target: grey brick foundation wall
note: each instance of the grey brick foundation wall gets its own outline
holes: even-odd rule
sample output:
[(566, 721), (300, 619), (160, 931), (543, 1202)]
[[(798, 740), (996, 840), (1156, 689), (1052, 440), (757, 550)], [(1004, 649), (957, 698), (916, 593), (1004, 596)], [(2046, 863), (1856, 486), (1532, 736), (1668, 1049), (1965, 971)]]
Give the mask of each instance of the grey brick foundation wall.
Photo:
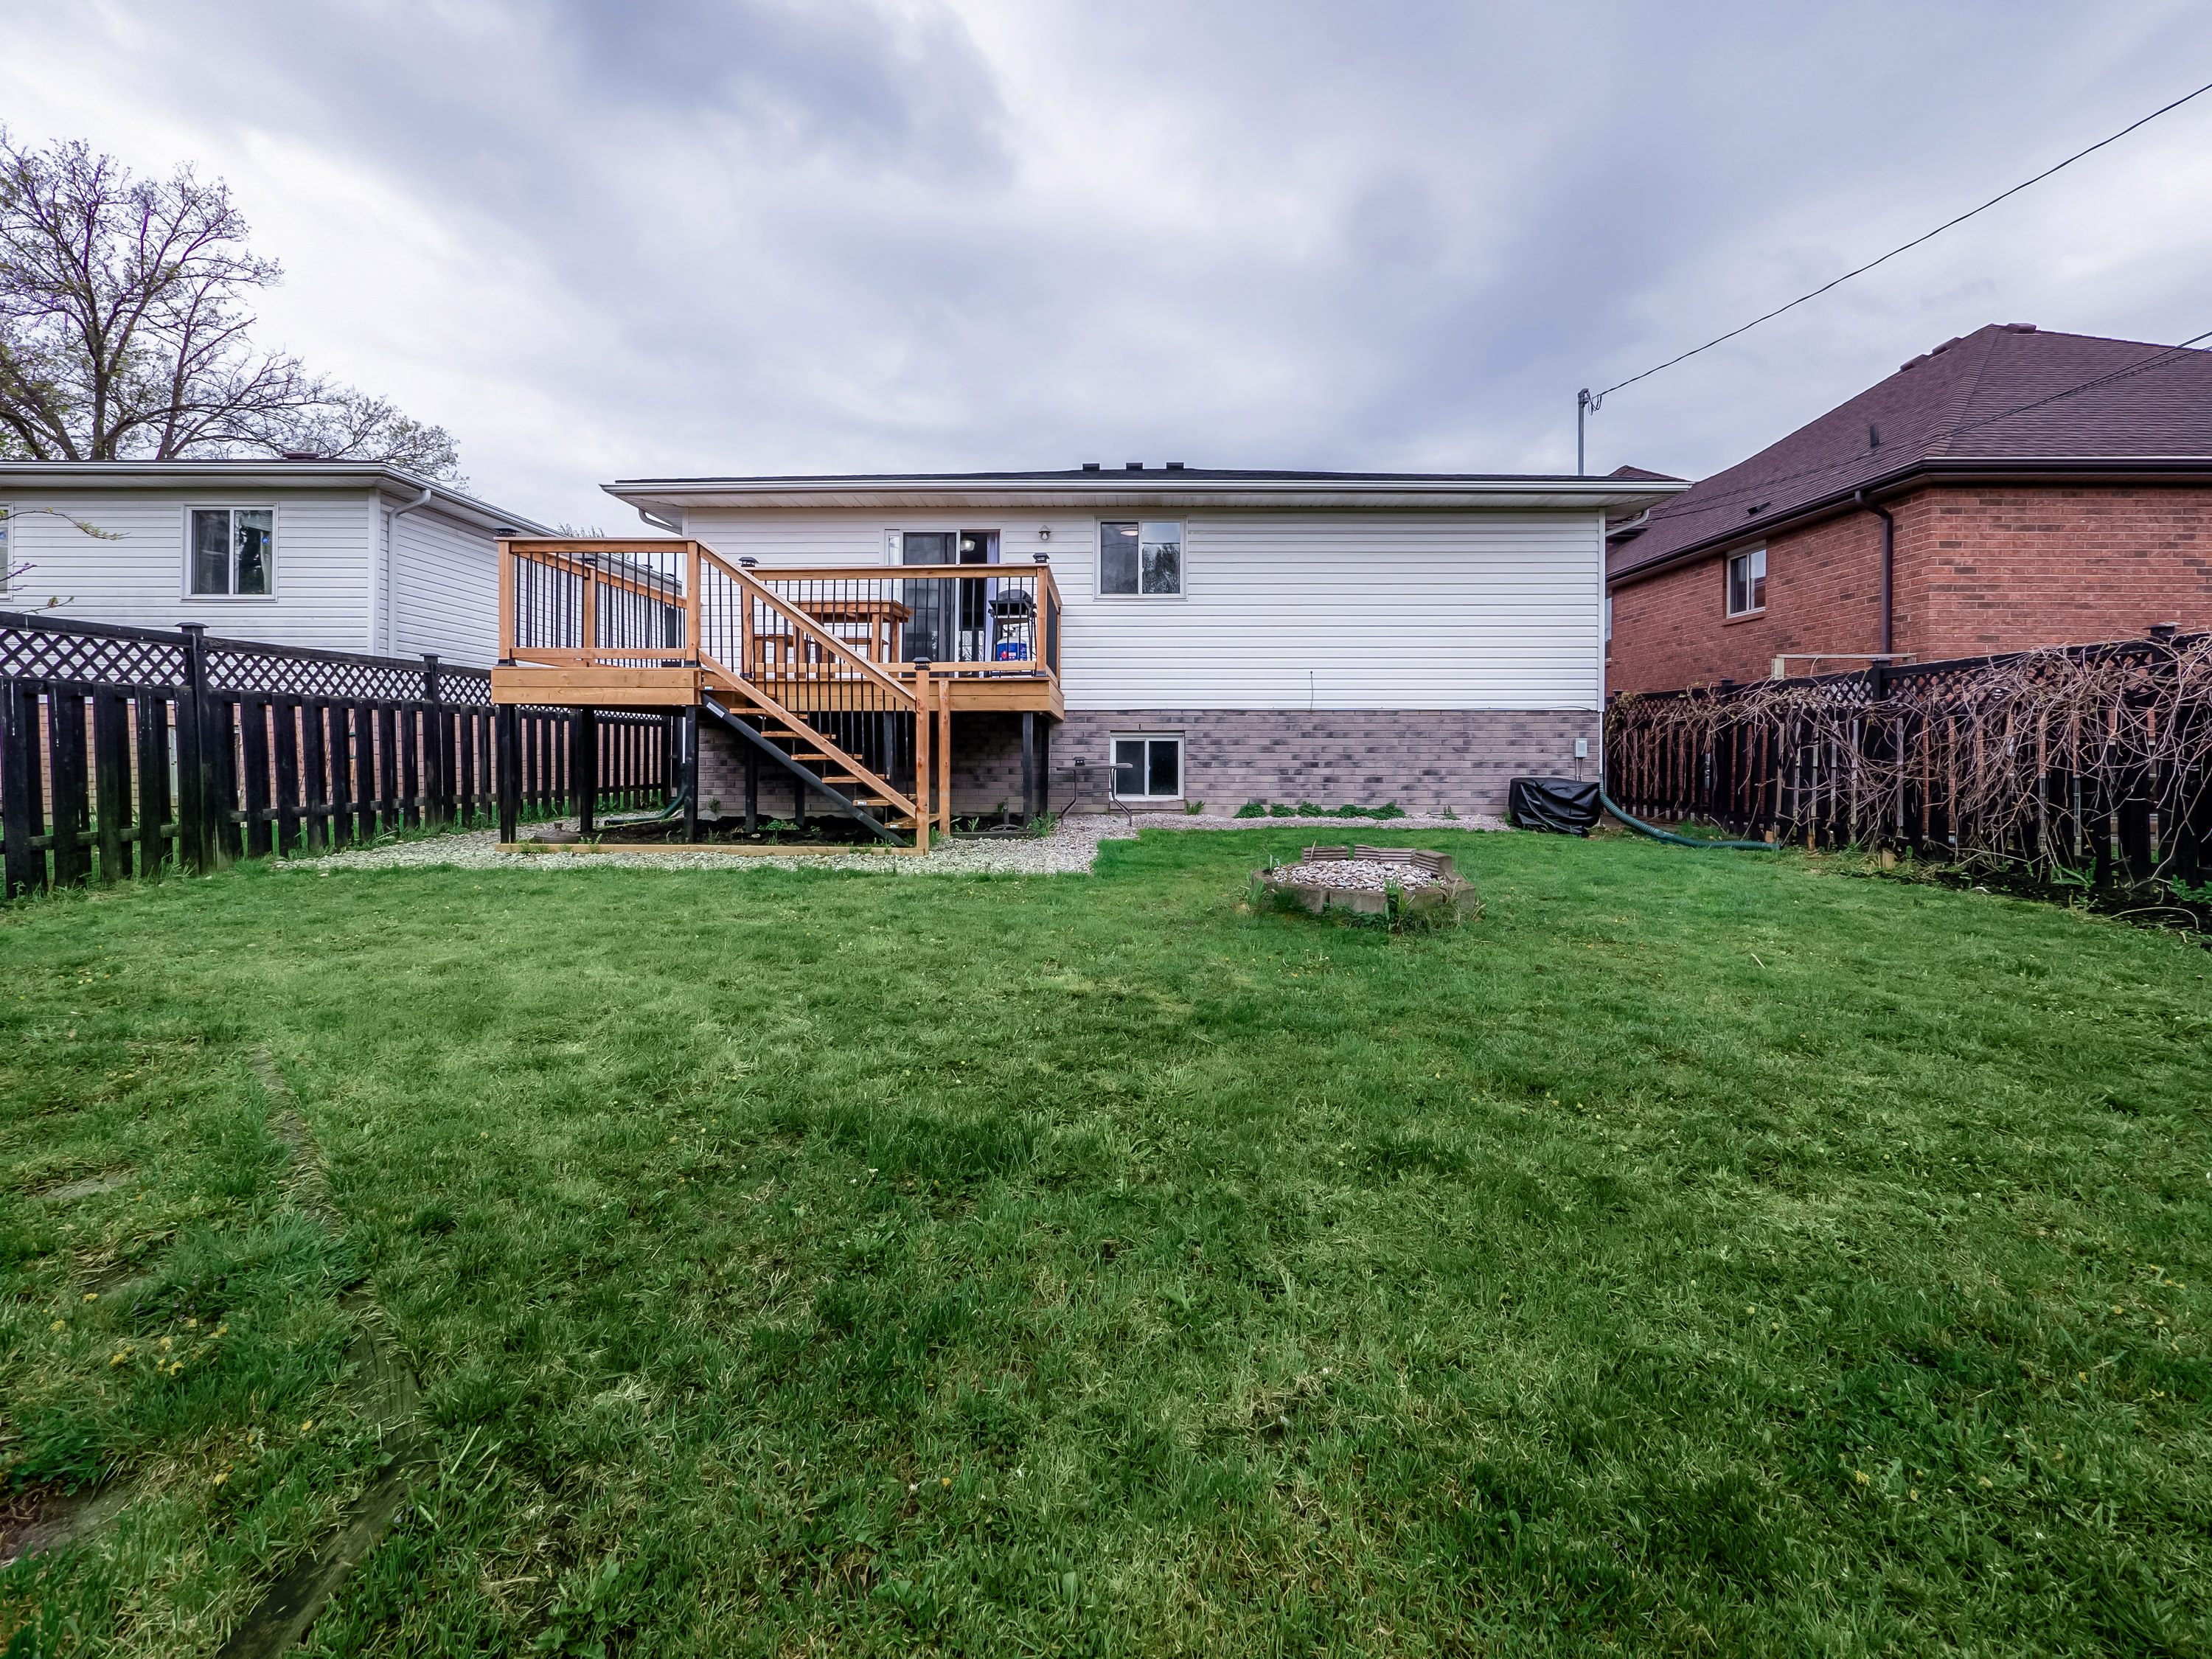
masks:
[[(1231, 811), (1249, 799), (1378, 805), (1392, 800), (1409, 811), (1504, 811), (1509, 778), (1525, 774), (1577, 775), (1574, 739), (1587, 738), (1590, 750), (1579, 775), (1595, 778), (1602, 716), (1595, 711), (1324, 711), (1154, 709), (1070, 712), (1062, 725), (1038, 720), (1041, 748), (1048, 744), (1049, 810), (1099, 811), (1103, 773), (1115, 732), (1181, 733), (1185, 742), (1185, 799), (1206, 800), (1210, 809)], [(953, 810), (962, 815), (992, 813), (1003, 804), (1018, 811), (1022, 799), (1019, 714), (956, 715), (953, 728)], [(719, 799), (726, 814), (743, 810), (743, 763), (737, 738), (704, 721), (701, 728), (702, 799)], [(793, 807), (788, 776), (770, 765), (761, 772), (763, 815), (788, 817)], [(1093, 781), (1078, 798), (1066, 773), (1078, 762), (1089, 763)]]
[[(1575, 738), (1589, 743), (1581, 775), (1595, 779), (1602, 716), (1595, 711), (1322, 711), (1154, 709), (1123, 711), (1073, 711), (1051, 733), (1052, 811), (1098, 811), (1098, 781), (1073, 802), (1066, 774), (1077, 761), (1091, 763), (1094, 777), (1110, 759), (1110, 738), (1115, 732), (1180, 732), (1185, 739), (1184, 797), (1228, 811), (1252, 799), (1325, 805), (1397, 804), (1409, 811), (1504, 811), (1510, 777), (1528, 774), (1576, 776)], [(1019, 717), (976, 715), (955, 721), (955, 810), (988, 811), (1001, 799), (1020, 804)]]
[(1204, 799), (1211, 809), (1231, 811), (1249, 799), (1376, 805), (1393, 800), (1408, 811), (1504, 811), (1509, 778), (1527, 773), (1575, 776), (1574, 739), (1587, 738), (1590, 750), (1581, 775), (1595, 778), (1602, 718), (1598, 711), (1157, 710), (1071, 713), (1054, 735), (1055, 770), (1079, 758), (1100, 763), (1109, 760), (1111, 733), (1158, 731), (1184, 735), (1186, 799)]

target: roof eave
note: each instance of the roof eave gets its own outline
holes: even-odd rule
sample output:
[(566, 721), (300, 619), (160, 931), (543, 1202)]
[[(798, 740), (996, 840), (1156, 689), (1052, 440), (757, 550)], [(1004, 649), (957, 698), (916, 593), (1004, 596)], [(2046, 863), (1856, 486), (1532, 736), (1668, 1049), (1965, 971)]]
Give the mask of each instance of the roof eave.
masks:
[(800, 478), (622, 480), (601, 486), (606, 493), (634, 507), (668, 512), (712, 507), (884, 508), (1139, 509), (1237, 507), (1295, 508), (1510, 507), (1584, 508), (1650, 506), (1690, 488), (1686, 481), (1653, 482), (1547, 477), (1384, 477), (1370, 480), (1177, 478), (1164, 474), (1103, 473), (1097, 477), (1028, 478), (988, 475), (945, 478), (883, 477)]
[(534, 534), (553, 535), (553, 529), (389, 464), (362, 461), (293, 462), (273, 460), (63, 462), (0, 460), (0, 484), (23, 489), (71, 490), (94, 484), (108, 488), (149, 489), (185, 488), (254, 490), (310, 488), (373, 488), (413, 500), (429, 489), (432, 503), (452, 516), (485, 530), (509, 526)]

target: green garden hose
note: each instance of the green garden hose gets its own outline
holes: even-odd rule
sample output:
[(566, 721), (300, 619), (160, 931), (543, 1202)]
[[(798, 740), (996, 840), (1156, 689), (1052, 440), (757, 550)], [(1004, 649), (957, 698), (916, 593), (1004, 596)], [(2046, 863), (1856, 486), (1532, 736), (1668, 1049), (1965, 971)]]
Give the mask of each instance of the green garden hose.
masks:
[(1777, 844), (1765, 841), (1741, 840), (1710, 840), (1685, 836), (1659, 829), (1629, 814), (1610, 798), (1601, 781), (1599, 787), (1599, 798), (1604, 808), (1626, 824), (1648, 836), (1663, 842), (1690, 848), (1771, 851), (1778, 850)]

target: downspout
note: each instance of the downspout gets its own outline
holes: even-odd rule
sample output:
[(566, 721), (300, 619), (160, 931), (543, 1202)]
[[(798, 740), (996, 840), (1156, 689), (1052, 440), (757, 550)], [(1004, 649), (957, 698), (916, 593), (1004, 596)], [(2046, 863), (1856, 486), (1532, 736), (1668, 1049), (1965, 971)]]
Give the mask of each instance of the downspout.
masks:
[(1863, 489), (1854, 491), (1854, 503), (1880, 517), (1882, 526), (1880, 575), (1880, 604), (1881, 619), (1879, 651), (1887, 666), (1887, 659), (1893, 653), (1893, 587), (1894, 520), (1891, 512), (1869, 500)]
[(637, 513), (641, 520), (650, 526), (665, 531), (671, 534), (680, 537), (684, 535), (684, 528), (680, 524), (656, 515), (646, 508), (639, 507)]
[(384, 608), (385, 653), (389, 654), (396, 649), (396, 622), (399, 590), (396, 577), (397, 532), (398, 519), (430, 504), (434, 493), (434, 487), (425, 485), (419, 499), (392, 510), (386, 527), (386, 536), (385, 583), (388, 602)]

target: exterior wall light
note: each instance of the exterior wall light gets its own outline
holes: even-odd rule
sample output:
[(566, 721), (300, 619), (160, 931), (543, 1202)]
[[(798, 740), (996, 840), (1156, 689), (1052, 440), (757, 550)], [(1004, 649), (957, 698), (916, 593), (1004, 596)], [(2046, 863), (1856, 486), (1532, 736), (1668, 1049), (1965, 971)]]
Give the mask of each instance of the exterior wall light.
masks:
[(1036, 538), (1041, 542), (1049, 542), (1052, 536), (1052, 531), (1050, 526), (1041, 526), (1036, 532)]

